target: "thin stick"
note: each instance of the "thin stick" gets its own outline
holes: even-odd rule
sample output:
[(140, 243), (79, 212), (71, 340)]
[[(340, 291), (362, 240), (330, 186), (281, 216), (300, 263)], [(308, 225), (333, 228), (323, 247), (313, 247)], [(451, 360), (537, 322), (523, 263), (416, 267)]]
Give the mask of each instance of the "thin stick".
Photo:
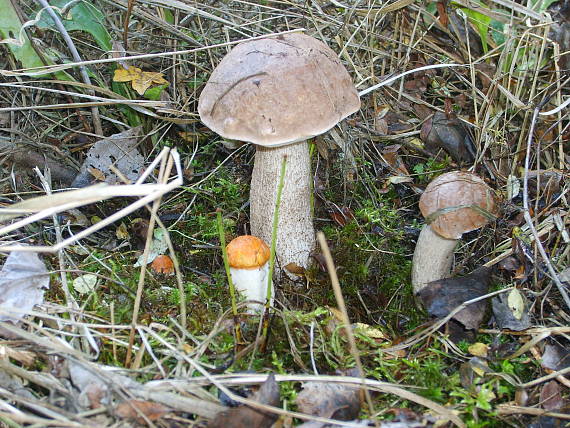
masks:
[(263, 325), (263, 329), (261, 345), (263, 347), (268, 337), (270, 304), (272, 295), (272, 290), (273, 276), (275, 263), (276, 249), (277, 233), (279, 217), (279, 211), (284, 183), (284, 179), (286, 170), (287, 156), (285, 155), (282, 160), (280, 175), (277, 191), (273, 220), (270, 253), (269, 265), (267, 282), (266, 299), (263, 316), (262, 315)]
[[(66, 43), (71, 54), (75, 62), (82, 62), (82, 59), (74, 43), (60, 19), (46, 0), (37, 0), (40, 5), (45, 9), (54, 22), (58, 30)], [(104, 136), (101, 123), (98, 107), (93, 105), (91, 108), (93, 124), (94, 125), (95, 133), (102, 137)], [(83, 64), (79, 66), (81, 78), (87, 85), (91, 85), (91, 81), (86, 68)], [(92, 90), (88, 90), (91, 96), (95, 94)]]
[(354, 335), (352, 330), (345, 303), (333, 260), (323, 232), (317, 232), (317, 238), (323, 253), (330, 278), (332, 287), (334, 292), (338, 307), (342, 315), (342, 320), (348, 341), (349, 341), (350, 351), (354, 358), (361, 377), (363, 380), (363, 390), (369, 409), (370, 415), (374, 414), (374, 407), (368, 389), (364, 388), (364, 380), (365, 376), (363, 367), (361, 362)]
[(216, 209), (217, 219), (217, 223), (219, 236), (222, 252), (223, 260), (229, 287), (231, 300), (232, 311), (234, 318), (234, 325), (236, 340), (236, 344), (242, 343), (242, 338), (240, 326), (238, 316), (238, 312), (237, 308), (235, 287), (232, 280), (229, 262), (226, 247), (225, 232), (224, 232), (221, 209)]
[(570, 298), (564, 286), (561, 282), (556, 271), (553, 266), (540, 240), (532, 218), (530, 214), (529, 206), (528, 187), (528, 174), (530, 166), (531, 146), (532, 148), (534, 130), (541, 107), (546, 103), (548, 99), (545, 99), (534, 109), (528, 133), (526, 152), (524, 165), (523, 188), (523, 212), (525, 220), (534, 238), (535, 244), (543, 260), (546, 265), (551, 278), (557, 287), (567, 307), (570, 308)]
[[(138, 321), (138, 314), (142, 298), (143, 287), (145, 280), (147, 264), (157, 216), (156, 215), (162, 199), (162, 196), (161, 196), (153, 202), (146, 239), (143, 255), (140, 274), (137, 286), (137, 291), (136, 293), (129, 337), (129, 343), (125, 360), (125, 366), (129, 367), (132, 355), (132, 349), (134, 344), (136, 325)], [(161, 168), (160, 169), (158, 183), (166, 183), (170, 174), (170, 168), (173, 163), (167, 162), (165, 158), (162, 158)]]

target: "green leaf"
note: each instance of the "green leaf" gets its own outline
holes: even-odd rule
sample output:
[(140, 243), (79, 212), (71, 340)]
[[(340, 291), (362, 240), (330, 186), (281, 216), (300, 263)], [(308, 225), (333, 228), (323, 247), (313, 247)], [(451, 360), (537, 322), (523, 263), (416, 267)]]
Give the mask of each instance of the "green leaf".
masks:
[(21, 23), (19, 17), (14, 9), (10, 0), (0, 0), (0, 33), (3, 42), (9, 49), (21, 66), (23, 68), (41, 67), (45, 65), (33, 48), (25, 32), (21, 30)]
[[(67, 0), (52, 0), (49, 5), (55, 6), (54, 10), (60, 17), (64, 26), (68, 32), (77, 31), (83, 31), (89, 33), (94, 39), (100, 48), (109, 52), (112, 48), (111, 38), (104, 24), (104, 14), (91, 3), (85, 0), (79, 1), (66, 12), (65, 16), (61, 16), (60, 12), (69, 1)], [(40, 28), (56, 29), (55, 24), (46, 11), (43, 11), (40, 19), (36, 25)]]
[(169, 86), (170, 85), (166, 84), (164, 85), (160, 85), (152, 87), (146, 90), (144, 94), (144, 97), (150, 100), (156, 101), (160, 100), (160, 96), (163, 90)]

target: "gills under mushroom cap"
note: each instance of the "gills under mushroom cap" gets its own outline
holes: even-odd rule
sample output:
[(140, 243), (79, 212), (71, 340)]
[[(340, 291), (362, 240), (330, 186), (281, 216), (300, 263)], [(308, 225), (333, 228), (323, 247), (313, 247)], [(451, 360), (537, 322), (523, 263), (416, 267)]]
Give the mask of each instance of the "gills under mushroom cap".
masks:
[(250, 142), (265, 146), (278, 146), (304, 140), (326, 132), (343, 119), (360, 108), (360, 99), (349, 75), (334, 51), (319, 40), (301, 33), (292, 33), (275, 37), (243, 42), (234, 47), (216, 67), (200, 96), (198, 109), (202, 122), (224, 138)]
[(256, 269), (266, 264), (270, 256), (270, 250), (263, 240), (255, 236), (247, 235), (243, 235), (234, 239), (227, 245), (226, 249), (228, 257), (228, 261), (231, 268), (238, 269)]
[(479, 228), (486, 224), (497, 212), (497, 207), (491, 190), (483, 180), (476, 175), (468, 172), (454, 171), (442, 175), (431, 181), (426, 188), (420, 199), (419, 206), (422, 213), (434, 231), (441, 236), (448, 239), (459, 239), (462, 234)]

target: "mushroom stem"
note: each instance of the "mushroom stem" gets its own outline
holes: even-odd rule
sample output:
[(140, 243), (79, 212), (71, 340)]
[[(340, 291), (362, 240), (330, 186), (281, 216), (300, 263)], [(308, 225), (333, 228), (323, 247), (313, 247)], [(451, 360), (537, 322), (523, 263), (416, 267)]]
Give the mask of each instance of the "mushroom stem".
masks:
[(417, 241), (413, 257), (412, 268), (412, 282), (414, 294), (418, 294), (429, 282), (449, 277), (451, 272), (454, 250), (458, 240), (444, 238), (435, 233), (429, 225), (424, 225)]
[(303, 268), (308, 267), (310, 253), (314, 246), (314, 233), (311, 209), (310, 160), (308, 144), (305, 140), (297, 143), (273, 148), (257, 146), (251, 183), (250, 202), (251, 232), (271, 245), (274, 212), (283, 156), (287, 156), (286, 170), (282, 192), (277, 230), (276, 251), (278, 265), (281, 269), (291, 263)]
[[(247, 305), (247, 313), (253, 314), (261, 312), (266, 299), (267, 285), (267, 278), (269, 267), (269, 263), (265, 263), (264, 265), (257, 268), (246, 269), (236, 268), (230, 268), (232, 280), (237, 290), (243, 298), (249, 301), (255, 301), (261, 303), (251, 303)], [(272, 288), (270, 306), (273, 306), (273, 297), (274, 293)]]

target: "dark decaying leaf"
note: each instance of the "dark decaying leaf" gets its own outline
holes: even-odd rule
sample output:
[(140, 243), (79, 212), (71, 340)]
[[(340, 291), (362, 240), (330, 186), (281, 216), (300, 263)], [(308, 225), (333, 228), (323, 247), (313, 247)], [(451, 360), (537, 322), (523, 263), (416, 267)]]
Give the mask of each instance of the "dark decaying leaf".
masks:
[(561, 394), (561, 389), (559, 383), (555, 380), (543, 384), (540, 393), (540, 402), (542, 406), (545, 410), (551, 411), (555, 411), (563, 407), (564, 403), (564, 400)]
[(426, 149), (434, 153), (444, 149), (456, 162), (460, 163), (465, 162), (471, 164), (475, 160), (476, 152), (472, 139), (466, 125), (453, 115), (448, 116), (444, 113), (440, 112), (436, 112), (431, 118), (425, 121), (421, 129), (420, 137), (424, 143)]
[[(237, 428), (253, 428), (251, 427), (261, 428), (270, 427), (277, 419), (278, 415), (251, 407), (243, 405), (220, 413), (208, 423), (208, 428), (224, 428), (228, 427)], [(260, 388), (250, 399), (262, 404), (273, 406), (279, 406), (280, 400), (280, 395), (279, 386), (275, 380), (274, 374), (270, 374), (267, 379)]]
[(361, 404), (361, 399), (360, 388), (335, 383), (325, 382), (307, 382), (303, 384), (303, 389), (298, 395), (296, 401), (299, 411), (306, 414), (340, 420), (351, 420), (356, 418), (360, 412)]
[(99, 181), (104, 181), (110, 184), (114, 184), (122, 182), (118, 176), (113, 172), (111, 167), (115, 168), (125, 177), (131, 181), (136, 181), (139, 177), (142, 171), (144, 164), (144, 158), (140, 153), (137, 147), (139, 143), (138, 137), (141, 135), (142, 127), (136, 127), (121, 133), (119, 133), (98, 141), (88, 151), (87, 156), (72, 184), (72, 187), (85, 187)]
[(0, 273), (0, 321), (9, 321), (16, 322), (26, 313), (31, 311), (35, 305), (43, 303), (44, 289), (49, 288), (50, 279), (47, 268), (36, 252), (11, 252), (5, 262)]
[(556, 371), (564, 369), (570, 367), (570, 349), (566, 348), (559, 344), (555, 344), (551, 345), (549, 344), (545, 346), (545, 347), (541, 362), (543, 368)]
[(521, 314), (517, 314), (513, 309), (511, 304), (509, 304), (509, 294), (502, 294), (492, 298), (492, 309), (496, 324), (501, 329), (520, 331), (530, 328), (531, 324), (528, 312), (528, 306), (525, 304)]
[(111, 392), (109, 386), (103, 381), (98, 373), (83, 365), (70, 359), (68, 362), (69, 375), (72, 383), (79, 392), (77, 398), (80, 405), (84, 407), (93, 409), (108, 405), (111, 401)]
[(141, 424), (145, 424), (145, 418), (141, 415), (144, 415), (149, 421), (156, 421), (170, 411), (170, 409), (161, 404), (149, 401), (137, 400), (126, 400), (118, 405), (115, 409), (115, 415), (122, 418), (133, 419)]
[[(464, 302), (487, 294), (489, 287), (491, 268), (485, 267), (480, 267), (468, 275), (458, 278), (449, 278), (430, 282), (417, 295), (430, 315), (437, 318), (442, 318), (448, 315), (451, 311)], [(487, 305), (486, 299), (478, 302), (471, 304), (452, 317), (468, 329), (474, 329), (478, 328), (484, 318)]]

